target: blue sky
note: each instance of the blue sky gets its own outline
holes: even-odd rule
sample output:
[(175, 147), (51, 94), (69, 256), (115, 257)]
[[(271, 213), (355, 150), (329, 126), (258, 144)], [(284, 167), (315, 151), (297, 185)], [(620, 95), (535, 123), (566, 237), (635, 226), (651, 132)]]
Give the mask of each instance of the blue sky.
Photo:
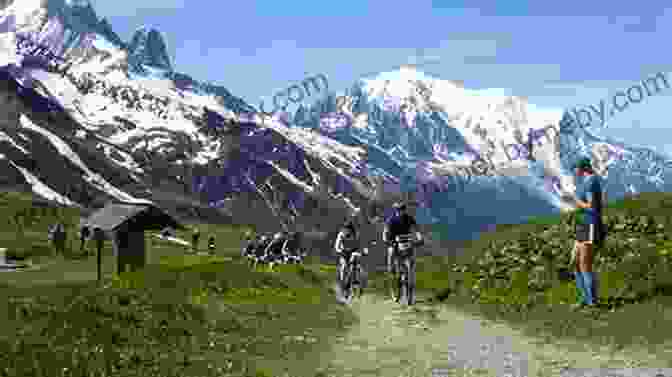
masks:
[[(331, 89), (342, 90), (363, 74), (387, 70), (404, 63), (420, 48), (439, 61), (420, 69), (442, 78), (463, 81), (468, 88), (509, 88), (514, 95), (527, 96), (531, 103), (562, 108), (598, 104), (600, 100), (608, 101), (616, 91), (623, 90), (660, 71), (666, 72), (672, 86), (672, 66), (669, 38), (672, 33), (672, 6), (660, 1), (619, 2), (598, 0), (528, 1), (472, 0), (468, 1), (434, 0), (397, 1), (393, 0), (284, 1), (142, 0), (91, 0), (98, 14), (107, 17), (123, 39), (128, 40), (136, 28), (142, 25), (154, 26), (163, 32), (176, 69), (201, 79), (217, 82), (256, 106), (262, 98), (268, 103), (274, 93), (311, 74), (323, 73), (328, 77)], [(672, 87), (613, 116), (609, 125), (609, 134), (633, 144), (649, 145), (672, 154), (672, 130), (669, 123)]]

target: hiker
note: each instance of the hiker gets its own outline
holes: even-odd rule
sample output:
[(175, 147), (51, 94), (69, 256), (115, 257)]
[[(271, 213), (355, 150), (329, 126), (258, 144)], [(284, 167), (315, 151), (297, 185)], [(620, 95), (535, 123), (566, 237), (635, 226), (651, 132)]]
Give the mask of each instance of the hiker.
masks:
[(575, 305), (575, 308), (590, 307), (595, 307), (597, 303), (596, 287), (593, 267), (594, 247), (600, 245), (604, 239), (604, 226), (602, 218), (602, 188), (600, 178), (594, 174), (590, 159), (582, 158), (574, 166), (577, 176), (584, 179), (577, 192), (577, 196), (574, 200), (577, 206), (575, 251), (576, 255), (576, 271), (575, 276), (577, 288), (582, 295), (582, 301)]
[(50, 235), (49, 237), (52, 241), (56, 254), (60, 253), (64, 254), (65, 250), (65, 246), (67, 238), (67, 234), (64, 225), (60, 222), (51, 226), (49, 231)]
[(210, 254), (214, 254), (216, 248), (215, 241), (215, 237), (211, 235), (208, 240), (208, 249)]
[(198, 243), (200, 236), (200, 232), (198, 228), (194, 228), (192, 235), (192, 247), (194, 252), (196, 252), (198, 249)]
[(245, 242), (245, 246), (242, 248), (241, 255), (243, 258), (247, 258), (252, 257), (257, 246), (257, 237), (252, 235), (253, 234), (249, 233), (247, 234), (246, 235)]
[(102, 278), (102, 251), (105, 239), (105, 235), (101, 228), (95, 227), (93, 230), (93, 239), (95, 240), (97, 255), (98, 275), (98, 279), (101, 280)]
[[(80, 252), (83, 253), (85, 252), (85, 247), (86, 241), (91, 235), (91, 231), (89, 225), (85, 225), (81, 227), (80, 234)], [(86, 250), (86, 254), (89, 255), (88, 250)]]

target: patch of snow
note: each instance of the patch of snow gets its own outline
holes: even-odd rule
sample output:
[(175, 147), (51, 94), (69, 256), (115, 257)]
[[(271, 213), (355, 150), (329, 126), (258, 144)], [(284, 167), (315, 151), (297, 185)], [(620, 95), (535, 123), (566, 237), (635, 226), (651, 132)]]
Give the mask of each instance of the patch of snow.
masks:
[(282, 168), (273, 162), (269, 161), (268, 164), (274, 167), (277, 171), (291, 182), (303, 188), (307, 192), (311, 193), (315, 191), (314, 187), (311, 186), (297, 178), (297, 177), (288, 171)]
[[(143, 173), (143, 171), (131, 156), (127, 153), (123, 151), (113, 147), (109, 145), (103, 145), (102, 147), (105, 154), (113, 163), (131, 172)], [(110, 156), (114, 153), (118, 156), (121, 156), (125, 161), (120, 161)], [(131, 174), (132, 177), (137, 181), (139, 181), (135, 175)]]
[(4, 132), (0, 131), (0, 141), (5, 141), (5, 140), (9, 142), (15, 147), (21, 151), (25, 154), (30, 154), (29, 152), (19, 145)]
[(10, 159), (10, 164), (20, 171), (23, 175), (27, 182), (31, 185), (33, 192), (45, 198), (50, 200), (54, 200), (62, 204), (69, 205), (78, 205), (66, 197), (60, 194), (48, 186), (37, 178), (24, 168), (17, 165), (12, 161)]
[(19, 66), (21, 64), (22, 60), (21, 56), (17, 53), (16, 44), (16, 36), (15, 32), (16, 28), (16, 20), (14, 15), (10, 14), (8, 15), (4, 15), (0, 17), (0, 26), (4, 32), (0, 36), (0, 66), (13, 65)]
[(171, 236), (155, 235), (155, 237), (161, 239), (171, 241), (185, 246), (189, 246), (190, 245), (187, 241), (174, 237)]
[(92, 42), (93, 45), (96, 49), (112, 53), (118, 53), (120, 49), (105, 38), (103, 36), (97, 35), (96, 35)]
[(321, 135), (313, 130), (307, 128), (297, 127), (288, 127), (276, 119), (266, 119), (261, 125), (274, 130), (278, 132), (294, 143), (302, 147), (302, 149), (319, 157), (324, 160), (336, 159), (354, 169), (358, 166), (366, 152), (363, 148), (346, 146), (328, 137)]
[(46, 137), (58, 151), (62, 155), (69, 159), (73, 163), (86, 173), (85, 180), (90, 184), (100, 190), (105, 192), (122, 201), (140, 203), (151, 203), (150, 201), (136, 198), (120, 190), (109, 183), (100, 175), (91, 171), (81, 160), (77, 154), (61, 139), (56, 135), (34, 124), (23, 114), (20, 119), (22, 126), (39, 133)]

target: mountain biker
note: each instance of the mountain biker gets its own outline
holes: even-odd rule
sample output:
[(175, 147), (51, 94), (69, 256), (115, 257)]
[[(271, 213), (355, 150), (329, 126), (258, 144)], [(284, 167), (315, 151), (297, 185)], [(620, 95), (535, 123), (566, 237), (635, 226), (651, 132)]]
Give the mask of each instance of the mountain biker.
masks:
[(283, 245), (282, 250), (282, 254), (287, 257), (297, 260), (301, 253), (301, 236), (298, 231), (293, 233), (289, 234), (286, 240)]
[(282, 254), (283, 246), (285, 242), (285, 236), (283, 232), (277, 232), (266, 248), (265, 253), (266, 258), (270, 263), (272, 267), (277, 263), (282, 261)]
[[(399, 202), (393, 204), (394, 214), (387, 222), (383, 234), (383, 240), (388, 246), (387, 264), (388, 276), (388, 281), (390, 286), (390, 290), (395, 301), (400, 302), (399, 291), (396, 295), (393, 288), (399, 269), (399, 262), (397, 246), (395, 242), (396, 237), (400, 236), (411, 235), (415, 230), (415, 235), (418, 243), (422, 243), (423, 239), (422, 235), (419, 231), (418, 225), (414, 217), (408, 214), (406, 204)], [(411, 255), (411, 269), (409, 279), (412, 285), (415, 282), (414, 275), (415, 260), (413, 255)], [(408, 302), (412, 301), (411, 297)]]
[(265, 235), (261, 235), (258, 241), (254, 250), (254, 265), (255, 265), (259, 262), (263, 262), (265, 254), (266, 248), (268, 245), (270, 241), (269, 237)]
[(246, 237), (246, 245), (243, 247), (242, 252), (242, 257), (249, 257), (253, 256), (258, 243), (258, 239), (251, 236), (253, 235), (249, 234)]
[(338, 234), (334, 246), (338, 259), (337, 281), (343, 285), (345, 269), (353, 251), (357, 250), (361, 246), (358, 234), (353, 220), (349, 220), (344, 225)]

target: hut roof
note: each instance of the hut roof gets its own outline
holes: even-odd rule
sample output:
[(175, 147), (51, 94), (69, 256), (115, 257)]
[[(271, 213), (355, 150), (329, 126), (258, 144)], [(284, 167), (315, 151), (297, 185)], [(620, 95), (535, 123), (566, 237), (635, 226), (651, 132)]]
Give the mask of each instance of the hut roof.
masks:
[(160, 230), (168, 226), (175, 228), (184, 228), (177, 220), (157, 207), (146, 204), (122, 203), (112, 203), (93, 213), (84, 223), (92, 227), (98, 227), (107, 232), (115, 230), (124, 223), (132, 222), (134, 227), (146, 230)]

